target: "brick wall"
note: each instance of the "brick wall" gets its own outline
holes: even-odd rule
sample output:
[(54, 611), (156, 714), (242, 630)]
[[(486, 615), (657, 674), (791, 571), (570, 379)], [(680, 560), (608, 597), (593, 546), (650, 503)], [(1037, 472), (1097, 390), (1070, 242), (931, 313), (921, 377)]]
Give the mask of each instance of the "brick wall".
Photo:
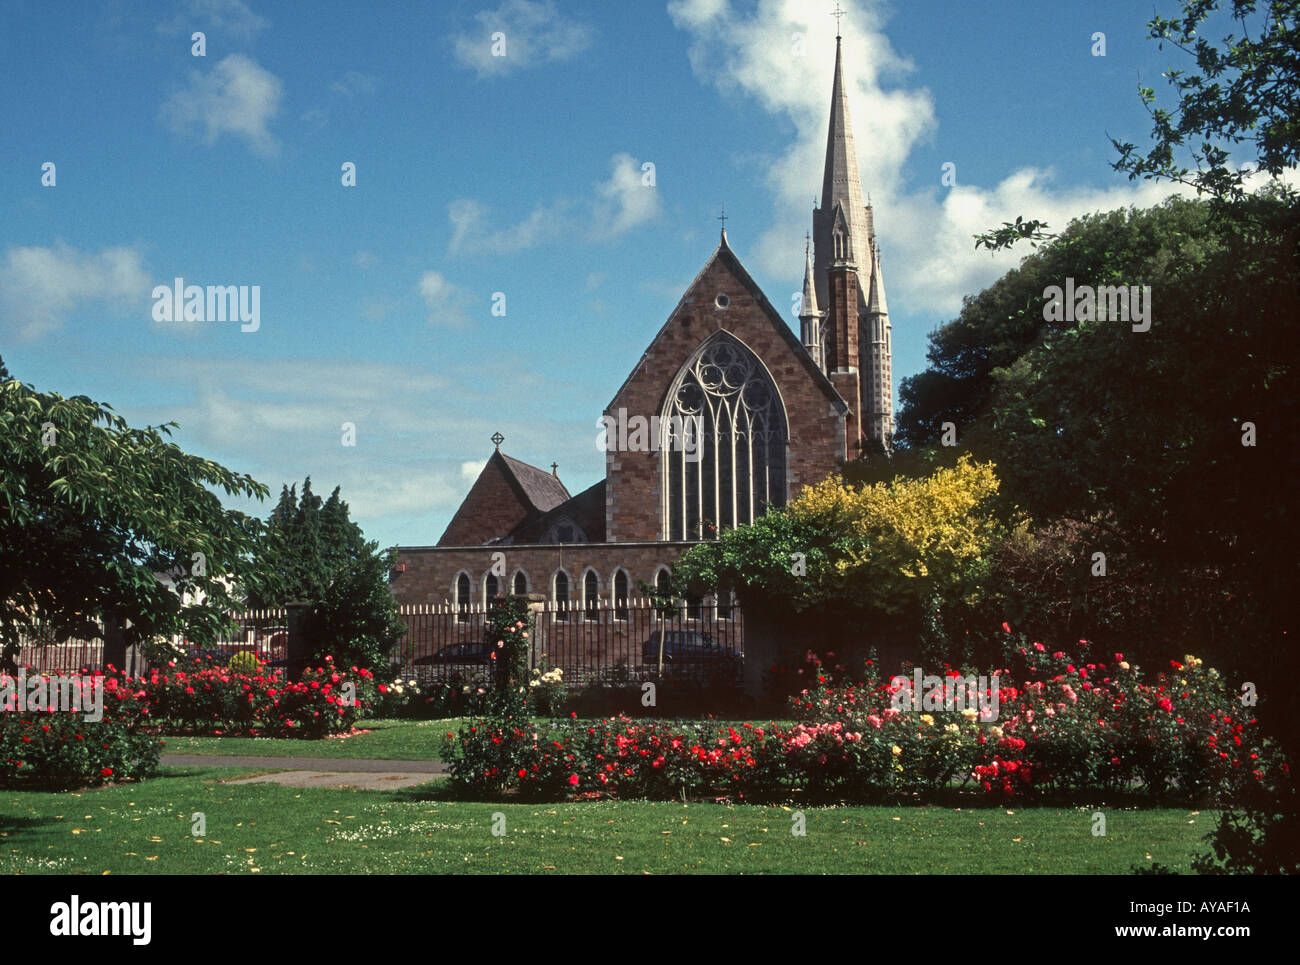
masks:
[(398, 604), (440, 604), (454, 602), (455, 582), (460, 571), (468, 572), (474, 592), (474, 602), (482, 604), (486, 577), (493, 564), (493, 554), (499, 552), (505, 556), (506, 588), (512, 587), (515, 571), (523, 570), (528, 580), (528, 590), (552, 598), (552, 577), (562, 567), (570, 578), (570, 599), (580, 599), (583, 575), (589, 567), (595, 569), (600, 581), (600, 596), (609, 600), (615, 570), (620, 567), (628, 571), (630, 596), (642, 596), (636, 585), (640, 579), (652, 584), (660, 566), (671, 566), (690, 543), (664, 543), (618, 544), (602, 543), (451, 547), (399, 547), (398, 562), (406, 571), (394, 573), (391, 589)]

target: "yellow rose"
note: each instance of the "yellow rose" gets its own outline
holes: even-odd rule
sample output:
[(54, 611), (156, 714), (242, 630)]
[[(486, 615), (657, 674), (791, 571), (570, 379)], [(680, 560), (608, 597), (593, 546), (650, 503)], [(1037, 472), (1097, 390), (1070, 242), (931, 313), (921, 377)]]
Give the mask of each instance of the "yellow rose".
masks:
[(925, 714), (920, 717), (920, 720), (927, 725), (934, 725), (934, 719), (930, 714)]
[(901, 755), (902, 751), (901, 747), (897, 745), (893, 745), (891, 749), (894, 756)]

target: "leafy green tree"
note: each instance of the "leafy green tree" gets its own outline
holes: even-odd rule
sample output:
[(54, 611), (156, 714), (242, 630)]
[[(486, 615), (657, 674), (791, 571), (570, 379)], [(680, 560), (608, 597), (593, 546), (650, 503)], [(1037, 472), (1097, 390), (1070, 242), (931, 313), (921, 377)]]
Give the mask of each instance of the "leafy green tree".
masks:
[[(1297, 468), (1296, 357), (1300, 283), (1300, 200), (1276, 181), (1268, 193), (1249, 193), (1247, 180), (1257, 169), (1276, 178), (1300, 160), (1300, 0), (1183, 0), (1178, 16), (1156, 16), (1148, 25), (1150, 37), (1189, 54), (1196, 68), (1165, 73), (1178, 99), (1174, 109), (1157, 107), (1154, 89), (1139, 89), (1154, 121), (1150, 149), (1113, 141), (1120, 156), (1113, 166), (1134, 178), (1189, 184), (1209, 198), (1215, 229), (1227, 250), (1210, 252), (1183, 287), (1169, 288), (1159, 297), (1156, 335), (1140, 353), (1131, 342), (1087, 325), (1053, 339), (1004, 370), (994, 420), (1007, 445), (1008, 490), (1026, 493), (1041, 515), (1086, 516), (1113, 540), (1135, 545), (1173, 581), (1190, 572), (1213, 573), (1220, 591), (1246, 610), (1230, 654), (1244, 677), (1262, 676), (1288, 687), (1300, 671), (1290, 602), (1298, 573), (1296, 513), (1290, 491)], [(1217, 857), (1236, 870), (1300, 871), (1300, 823), (1293, 786), (1248, 804), (1244, 828), (1226, 813), (1215, 843)], [(1280, 708), (1260, 716), (1294, 762), (1300, 758), (1300, 730), (1291, 714)], [(1038, 223), (1018, 221), (976, 239), (996, 251), (1033, 232)], [(1205, 36), (1217, 13), (1227, 13), (1235, 28), (1217, 44)], [(1052, 386), (1050, 381), (1080, 364), (1093, 373), (1090, 387), (1077, 376)], [(1057, 471), (1044, 471), (1040, 461), (1065, 456)], [(1266, 425), (1275, 435), (1248, 443)]]
[(953, 423), (963, 448), (970, 448), (967, 437), (978, 421), (989, 413), (995, 386), (994, 371), (1013, 365), (1032, 349), (1074, 329), (1074, 321), (1045, 319), (1045, 291), (1072, 278), (1076, 286), (1151, 286), (1162, 316), (1193, 275), (1234, 241), (1224, 226), (1215, 222), (1207, 204), (1172, 198), (1156, 208), (1119, 210), (1075, 219), (1056, 240), (1039, 249), (985, 290), (965, 299), (959, 316), (930, 334), (927, 369), (901, 383), (897, 442), (914, 448), (939, 442), (945, 421)]
[[(1184, 0), (1179, 16), (1156, 16), (1148, 23), (1149, 37), (1186, 53), (1195, 60), (1196, 70), (1169, 69), (1164, 76), (1174, 89), (1178, 103), (1174, 110), (1151, 106), (1158, 100), (1152, 87), (1140, 87), (1140, 95), (1153, 119), (1152, 147), (1143, 154), (1134, 144), (1111, 140), (1121, 157), (1113, 166), (1135, 178), (1166, 180), (1188, 184), (1220, 201), (1240, 203), (1247, 199), (1246, 182), (1256, 168), (1275, 177), (1300, 163), (1300, 57), (1300, 0), (1199, 0)], [(1229, 33), (1218, 46), (1202, 35), (1209, 17), (1226, 7), (1239, 33)], [(1233, 148), (1249, 143), (1254, 165), (1234, 165)], [(1184, 166), (1178, 155), (1190, 154), (1195, 171)]]
[(308, 476), (299, 495), (296, 487), (283, 487), (279, 501), (267, 520), (265, 538), (258, 543), (256, 575), (248, 598), (254, 607), (274, 607), (297, 601), (312, 604), (303, 629), (310, 639), (311, 659), (318, 660), (331, 655), (337, 662), (385, 671), (385, 658), (406, 631), (388, 585), (395, 550), (380, 552), (377, 543), (366, 540), (360, 527), (351, 518), (338, 486), (324, 503), (312, 490)]
[[(67, 398), (11, 379), (0, 381), (0, 635), (6, 664), (12, 668), (21, 636), (45, 633), (60, 639), (99, 636), (98, 618), (124, 628), (126, 642), (156, 653), (160, 640), (178, 634), (199, 642), (213, 641), (227, 626), (226, 613), (237, 605), (238, 585), (245, 577), (260, 524), (241, 513), (224, 509), (214, 489), (233, 496), (265, 498), (266, 486), (203, 458), (185, 453), (167, 439), (174, 424), (133, 429), (108, 406), (82, 396)], [(171, 572), (175, 592), (154, 574)]]

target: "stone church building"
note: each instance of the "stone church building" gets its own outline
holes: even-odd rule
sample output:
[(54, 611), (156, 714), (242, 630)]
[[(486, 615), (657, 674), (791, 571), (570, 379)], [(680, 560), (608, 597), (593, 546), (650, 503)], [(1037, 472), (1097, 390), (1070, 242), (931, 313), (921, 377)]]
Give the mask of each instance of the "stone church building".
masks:
[(821, 199), (812, 216), (812, 246), (806, 245), (800, 331), (796, 334), (757, 285), (728, 243), (726, 233), (605, 409), (606, 461), (604, 480), (573, 495), (555, 474), (505, 454), (498, 445), (435, 546), (401, 546), (392, 588), (398, 603), (479, 606), (497, 593), (531, 593), (579, 607), (598, 600), (617, 617), (617, 602), (638, 596), (638, 581), (656, 584), (691, 543), (752, 520), (833, 473), (868, 441), (888, 442), (893, 431), (891, 332), (871, 207), (863, 201), (838, 37)]

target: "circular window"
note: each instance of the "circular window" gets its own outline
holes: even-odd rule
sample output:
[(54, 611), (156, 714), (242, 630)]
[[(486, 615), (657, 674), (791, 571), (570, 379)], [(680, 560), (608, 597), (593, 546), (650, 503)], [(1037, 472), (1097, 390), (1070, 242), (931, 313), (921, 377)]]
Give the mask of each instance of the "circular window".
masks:
[(715, 298), (715, 305), (722, 310), (728, 308), (730, 301), (729, 296), (724, 293), (719, 293)]

